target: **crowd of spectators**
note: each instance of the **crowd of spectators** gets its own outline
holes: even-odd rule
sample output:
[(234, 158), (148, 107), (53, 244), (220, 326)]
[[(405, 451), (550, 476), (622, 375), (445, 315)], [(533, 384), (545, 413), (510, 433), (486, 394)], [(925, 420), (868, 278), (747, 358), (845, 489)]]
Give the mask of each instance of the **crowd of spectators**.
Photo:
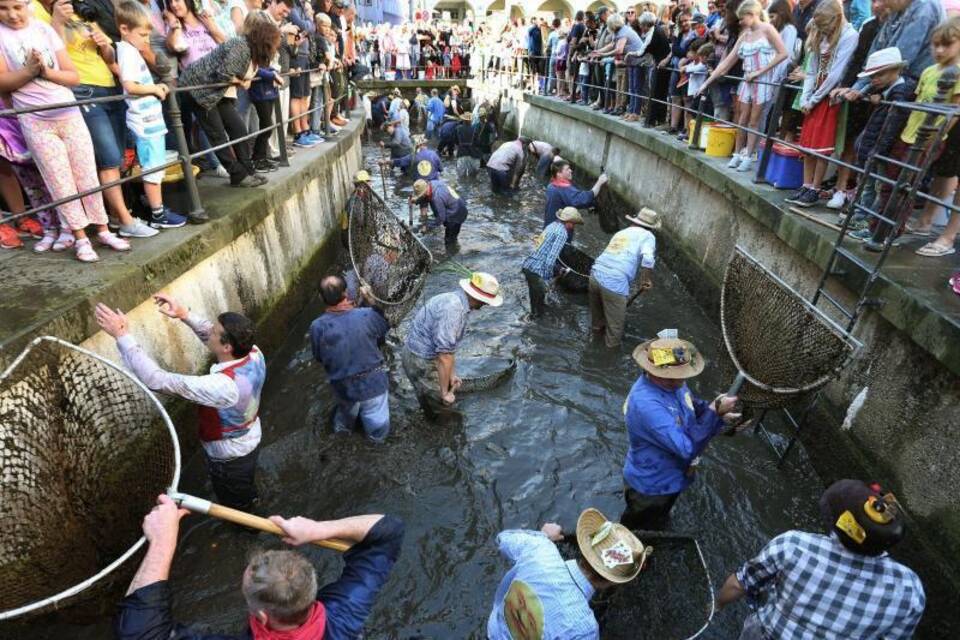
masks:
[[(841, 222), (852, 211), (851, 235), (873, 251), (880, 251), (888, 234), (912, 234), (930, 239), (915, 251), (926, 258), (954, 255), (960, 216), (951, 214), (945, 224), (934, 224), (944, 209), (938, 202), (900, 199), (888, 216), (899, 221), (899, 227), (880, 224), (863, 210), (883, 211), (891, 195), (889, 185), (875, 179), (863, 180), (857, 172), (842, 167), (833, 174), (826, 158), (833, 157), (862, 169), (875, 152), (905, 162), (925, 116), (922, 111), (890, 106), (891, 101), (929, 103), (935, 99), (939, 76), (960, 62), (960, 5), (952, 0), (711, 0), (702, 8), (691, 0), (680, 0), (676, 5), (642, 2), (619, 13), (607, 7), (576, 14), (572, 20), (516, 20), (486, 39), (484, 67), (521, 73), (528, 90), (577, 103), (688, 140), (691, 117), (700, 108), (707, 117), (740, 124), (729, 170), (744, 172), (755, 170), (760, 135), (770, 125), (780, 138), (798, 146), (803, 154), (803, 186), (785, 198), (792, 207), (824, 206), (839, 212)], [(921, 191), (941, 201), (958, 205), (957, 176), (960, 165), (960, 132), (950, 120), (943, 144), (928, 143), (921, 158), (932, 152), (936, 155)], [(878, 161), (874, 170), (895, 179), (902, 168), (895, 162)], [(784, 91), (780, 120), (772, 122), (774, 101)], [(948, 104), (960, 103), (959, 83), (948, 96)], [(908, 223), (911, 207), (924, 208), (914, 223)], [(892, 110), (890, 127), (883, 131), (886, 115)], [(861, 186), (859, 206), (852, 205)], [(957, 276), (950, 283), (960, 293)]]
[(460, 24), (442, 21), (418, 19), (414, 22), (397, 25), (382, 24), (378, 25), (368, 24), (358, 29), (356, 37), (359, 58), (375, 78), (424, 79), (464, 78), (469, 76), (471, 55), (474, 39), (473, 25), (466, 21)]

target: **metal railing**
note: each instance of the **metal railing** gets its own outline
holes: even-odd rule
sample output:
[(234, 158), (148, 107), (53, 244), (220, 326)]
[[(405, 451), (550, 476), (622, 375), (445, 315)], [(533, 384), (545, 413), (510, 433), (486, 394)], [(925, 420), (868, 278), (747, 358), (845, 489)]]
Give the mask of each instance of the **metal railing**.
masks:
[[(283, 118), (279, 96), (273, 100), (274, 122), (240, 137), (216, 146), (190, 152), (177, 94), (200, 89), (224, 88), (236, 84), (230, 81), (195, 85), (171, 86), (166, 99), (166, 114), (177, 145), (178, 158), (149, 169), (142, 169), (140, 174), (125, 176), (79, 193), (38, 205), (18, 213), (0, 211), (0, 222), (8, 222), (36, 214), (91, 195), (140, 179), (145, 175), (160, 172), (177, 165), (181, 166), (190, 209), (187, 215), (192, 219), (206, 220), (195, 176), (192, 169), (192, 160), (255, 138), (268, 131), (275, 130), (280, 166), (289, 166), (286, 147), (285, 132), (288, 124), (322, 110), (322, 124), (325, 134), (330, 135), (331, 131), (326, 112), (329, 100), (335, 105), (349, 96), (356, 86), (347, 78), (343, 93), (338, 96), (329, 96), (333, 83), (324, 69), (323, 90), (323, 104), (311, 108), (295, 117)], [(123, 93), (113, 95), (19, 109), (0, 109), (0, 117), (7, 117), (65, 108), (147, 98), (151, 96), (135, 96)], [(292, 77), (321, 71), (322, 67), (277, 73), (276, 77)], [(260, 82), (261, 78), (254, 78), (250, 82)]]

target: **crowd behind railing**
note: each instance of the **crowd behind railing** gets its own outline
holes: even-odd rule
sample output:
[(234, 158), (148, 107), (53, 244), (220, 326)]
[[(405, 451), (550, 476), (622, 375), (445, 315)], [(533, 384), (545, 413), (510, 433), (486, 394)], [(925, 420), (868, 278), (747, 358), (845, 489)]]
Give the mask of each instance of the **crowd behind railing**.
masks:
[[(803, 185), (785, 198), (788, 204), (800, 208), (824, 206), (837, 211), (846, 230), (869, 250), (880, 251), (908, 236), (927, 238), (915, 252), (926, 257), (952, 256), (960, 223), (956, 191), (960, 154), (960, 132), (954, 127), (960, 94), (949, 84), (938, 99), (938, 81), (955, 78), (960, 57), (960, 17), (948, 17), (940, 0), (877, 0), (842, 4), (837, 0), (772, 1), (708, 2), (708, 13), (700, 13), (690, 0), (678, 4), (661, 7), (645, 2), (623, 11), (579, 12), (572, 22), (553, 20), (511, 25), (483, 48), (482, 73), (498, 72), (526, 90), (573, 102), (686, 140), (698, 140), (704, 122), (734, 125), (737, 132), (734, 153), (727, 166), (733, 171), (754, 172), (762, 180), (773, 149), (793, 149), (803, 157)], [(947, 117), (927, 118), (929, 132), (923, 133), (924, 118), (932, 112)], [(955, 274), (949, 284), (960, 294), (960, 279)], [(911, 223), (914, 208), (923, 209)]]

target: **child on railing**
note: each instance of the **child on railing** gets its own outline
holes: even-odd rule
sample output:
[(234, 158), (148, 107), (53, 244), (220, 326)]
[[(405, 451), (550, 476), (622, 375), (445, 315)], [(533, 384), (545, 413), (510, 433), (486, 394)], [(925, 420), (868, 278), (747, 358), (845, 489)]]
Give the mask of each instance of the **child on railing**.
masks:
[[(20, 109), (75, 102), (73, 94), (68, 87), (76, 85), (80, 77), (66, 52), (63, 42), (51, 26), (31, 17), (29, 5), (22, 0), (0, 0), (0, 92), (11, 94), (14, 108)], [(76, 105), (19, 115), (19, 119), (25, 140), (54, 200), (69, 197), (99, 187), (93, 148), (89, 131)], [(129, 243), (110, 232), (107, 226), (108, 221), (101, 193), (97, 192), (57, 206), (58, 212), (69, 226), (49, 247), (56, 252), (74, 247), (77, 259), (83, 262), (93, 262), (99, 259), (84, 229), (91, 224), (96, 226), (98, 242), (119, 251), (130, 250)]]
[[(737, 124), (758, 130), (767, 103), (775, 97), (775, 88), (769, 84), (770, 72), (788, 56), (778, 31), (766, 21), (766, 15), (760, 3), (755, 0), (745, 0), (737, 10), (741, 31), (737, 41), (700, 89), (697, 95), (701, 95), (709, 86), (723, 77), (734, 65), (739, 58), (743, 61), (744, 80), (740, 82), (737, 95), (741, 105), (737, 117)], [(753, 156), (757, 141), (757, 135), (739, 130), (736, 140), (735, 154), (727, 166), (742, 171), (752, 170), (754, 160)]]
[(683, 119), (684, 127), (677, 138), (682, 141), (687, 140), (689, 133), (689, 127), (693, 117), (691, 111), (696, 103), (697, 96), (710, 70), (704, 62), (714, 53), (714, 45), (699, 39), (693, 43), (688, 51), (687, 56), (680, 65), (681, 71), (686, 75), (686, 95), (684, 99), (685, 110)]

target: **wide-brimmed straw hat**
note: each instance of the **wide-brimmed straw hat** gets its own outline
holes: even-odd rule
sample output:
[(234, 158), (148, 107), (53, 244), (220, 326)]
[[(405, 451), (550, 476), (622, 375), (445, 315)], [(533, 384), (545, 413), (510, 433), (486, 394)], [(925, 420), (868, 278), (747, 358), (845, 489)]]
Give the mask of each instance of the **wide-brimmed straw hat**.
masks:
[(634, 224), (642, 226), (656, 231), (662, 227), (662, 220), (659, 214), (650, 208), (644, 207), (634, 217), (628, 216), (624, 216), (628, 221)]
[(365, 170), (359, 170), (355, 175), (353, 179), (354, 183), (368, 183), (371, 181), (371, 177), (369, 173)]
[(557, 219), (562, 222), (570, 222), (576, 224), (583, 224), (584, 222), (579, 210), (574, 207), (568, 206), (559, 210), (556, 215)]
[(622, 584), (633, 580), (642, 569), (646, 559), (653, 551), (652, 547), (645, 546), (631, 531), (621, 524), (609, 521), (601, 512), (594, 508), (588, 508), (579, 515), (576, 527), (576, 537), (580, 552), (594, 571), (606, 580), (615, 583)]
[(495, 277), (487, 273), (481, 272), (474, 272), (470, 279), (461, 279), (459, 282), (460, 287), (471, 297), (477, 300), (493, 307), (500, 307), (503, 303), (503, 298), (500, 292), (500, 287), (499, 283)]
[(866, 78), (892, 67), (902, 67), (906, 64), (903, 60), (899, 48), (895, 47), (888, 47), (874, 52), (868, 56), (862, 72), (858, 73), (858, 78)]
[(396, 87), (392, 90), (391, 94), (397, 96), (402, 96), (402, 94), (401, 90), (397, 87)]
[(413, 193), (412, 200), (416, 201), (426, 196), (429, 187), (429, 183), (423, 179), (419, 179), (414, 182), (413, 187)]
[(702, 355), (694, 345), (686, 340), (671, 338), (657, 338), (638, 345), (633, 352), (633, 358), (645, 371), (659, 378), (672, 379), (685, 379), (694, 377), (700, 374), (705, 366), (705, 361)]

